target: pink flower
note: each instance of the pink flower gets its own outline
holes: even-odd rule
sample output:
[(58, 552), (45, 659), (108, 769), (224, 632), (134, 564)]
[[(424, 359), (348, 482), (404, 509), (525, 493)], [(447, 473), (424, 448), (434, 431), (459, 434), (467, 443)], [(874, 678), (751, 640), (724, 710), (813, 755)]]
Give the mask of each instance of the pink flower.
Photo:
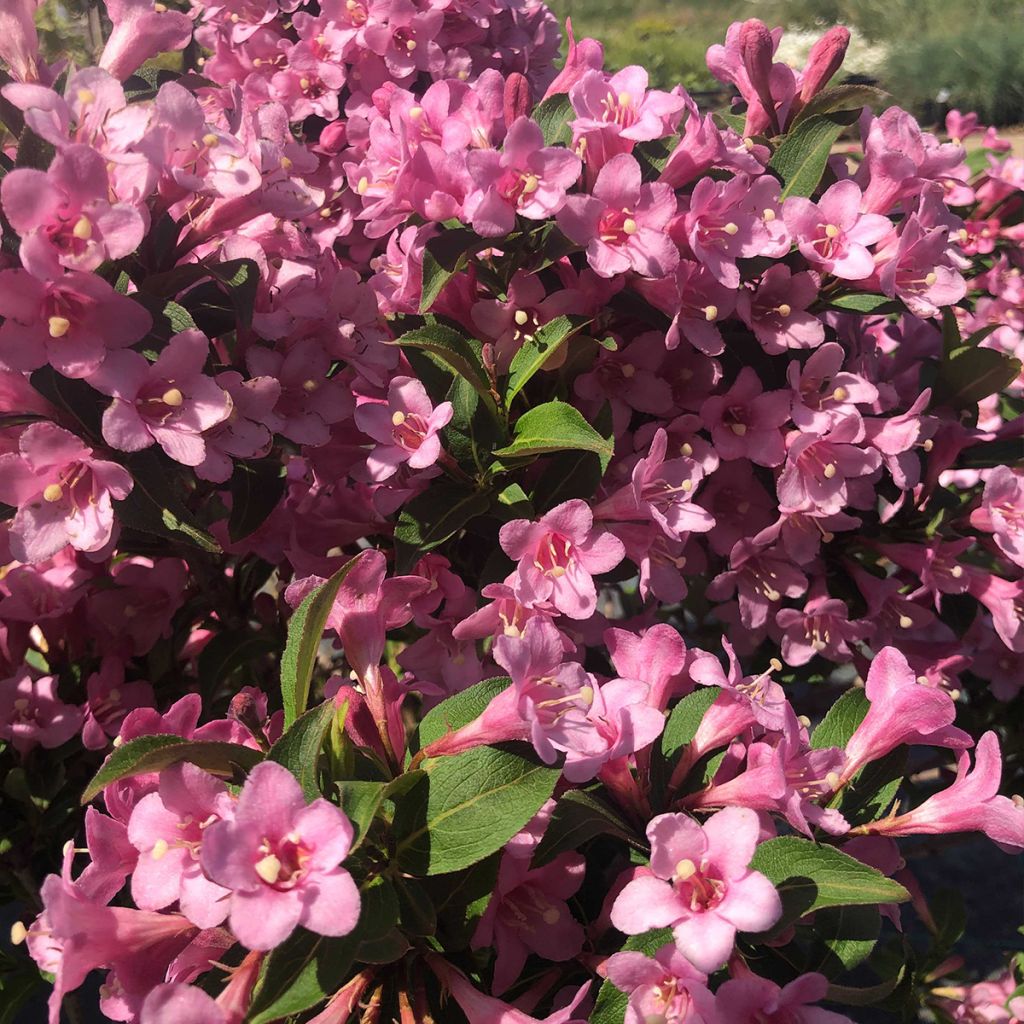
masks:
[(28, 82), (38, 80), (39, 44), (34, 17), (41, 0), (12, 0), (0, 10), (0, 58), (10, 69), (16, 81)]
[(783, 608), (776, 613), (776, 623), (783, 630), (781, 653), (787, 664), (797, 666), (806, 664), (817, 655), (841, 662), (853, 656), (847, 642), (862, 638), (868, 631), (866, 625), (849, 622), (847, 605), (843, 601), (821, 594), (808, 600), (803, 609)]
[(724, 461), (745, 458), (762, 466), (771, 467), (781, 465), (786, 456), (784, 440), (780, 429), (790, 418), (791, 396), (787, 390), (764, 392), (756, 372), (750, 367), (743, 367), (731, 388), (721, 396), (713, 396), (705, 401), (700, 412), (706, 429), (710, 430), (714, 446)]
[(681, 339), (707, 355), (720, 355), (724, 349), (724, 341), (716, 322), (729, 318), (735, 308), (736, 298), (734, 292), (726, 288), (704, 264), (681, 260), (677, 267), (675, 278), (676, 291), (669, 311), (674, 318), (665, 338), (665, 347), (670, 350), (677, 348)]
[(531, 870), (530, 859), (506, 851), (502, 857), (494, 894), (478, 924), (471, 943), (471, 948), (494, 947), (497, 953), (492, 988), (493, 994), (500, 995), (519, 979), (529, 954), (534, 953), (549, 961), (560, 962), (572, 959), (582, 951), (584, 939), (583, 928), (574, 918), (566, 902), (582, 885), (586, 866), (584, 858), (576, 852), (562, 853), (548, 863)]
[(816, 203), (801, 197), (790, 197), (783, 205), (783, 218), (800, 251), (812, 266), (841, 279), (856, 281), (869, 277), (874, 270), (874, 259), (866, 247), (885, 239), (894, 230), (888, 218), (879, 214), (861, 214), (862, 193), (856, 183), (850, 180), (838, 181), (826, 190)]
[(108, 71), (116, 78), (124, 80), (147, 60), (163, 52), (183, 49), (192, 38), (192, 22), (186, 14), (169, 10), (163, 5), (155, 4), (149, 0), (107, 0), (106, 10), (114, 26), (99, 60), (99, 66)]
[(152, 325), (152, 318), (142, 305), (117, 292), (97, 275), (71, 272), (62, 275), (55, 281), (41, 281), (22, 269), (0, 271), (0, 313), (6, 320), (0, 330), (0, 360), (12, 369), (30, 371), (48, 363), (67, 377), (85, 377), (97, 370), (109, 349), (129, 346), (143, 338)]
[(64, 703), (57, 695), (57, 681), (52, 675), (34, 679), (27, 666), (9, 678), (0, 681), (0, 738), (7, 740), (21, 754), (25, 754), (37, 746), (49, 749), (58, 747), (77, 734), (82, 725), (83, 715), (81, 709)]
[(784, 264), (774, 264), (764, 273), (754, 290), (741, 290), (737, 298), (737, 314), (750, 328), (766, 352), (775, 356), (789, 349), (813, 349), (824, 341), (824, 324), (814, 315), (806, 311), (818, 297), (818, 285), (816, 276), (806, 270), (793, 274)]
[(880, 288), (884, 294), (901, 299), (916, 316), (926, 318), (938, 315), (940, 307), (953, 305), (963, 298), (968, 288), (960, 272), (950, 265), (947, 253), (947, 229), (943, 227), (926, 227), (916, 213), (903, 222), (898, 240), (876, 255)]
[(104, 749), (109, 741), (108, 737), (117, 737), (124, 718), (130, 711), (140, 707), (152, 707), (154, 702), (153, 689), (148, 682), (139, 681), (125, 682), (125, 663), (116, 657), (104, 657), (99, 670), (90, 675), (87, 682), (87, 702), (85, 706), (85, 721), (82, 733), (83, 745), (88, 749)]
[[(852, 413), (855, 405), (872, 405), (878, 398), (879, 390), (862, 375), (841, 370), (847, 354), (842, 346), (829, 341), (816, 350), (802, 365), (795, 360), (788, 365), (787, 378), (794, 393), (792, 414), (793, 422), (803, 431), (826, 432), (834, 424)], [(892, 417), (883, 421), (887, 424), (892, 423)]]
[(202, 433), (227, 419), (231, 411), (231, 400), (227, 393), (202, 372), (211, 349), (207, 337), (197, 330), (188, 330), (172, 337), (153, 364), (134, 351), (111, 352), (98, 371), (89, 378), (89, 384), (115, 399), (102, 416), (103, 435), (108, 444), (122, 451), (135, 452), (157, 443), (171, 459), (188, 466), (198, 466), (204, 461), (206, 453)]
[(224, 783), (191, 764), (179, 763), (161, 771), (158, 791), (145, 796), (135, 805), (128, 823), (128, 838), (140, 855), (131, 880), (132, 897), (139, 909), (161, 911), (177, 901), (183, 914), (202, 929), (218, 926), (228, 914), (227, 889), (210, 881), (200, 870), (200, 857), (204, 837), (211, 824), (232, 817), (234, 803)]
[(228, 922), (240, 943), (252, 949), (268, 950), (285, 941), (298, 924), (318, 934), (337, 937), (348, 934), (356, 926), (360, 911), (360, 894), (349, 873), (339, 866), (348, 853), (353, 837), (352, 825), (338, 808), (321, 798), (307, 805), (298, 781), (283, 767), (269, 760), (254, 767), (244, 785), (232, 820), (215, 821), (204, 833), (200, 863), (207, 878), (231, 891)]
[(586, 247), (588, 261), (598, 275), (610, 278), (631, 269), (642, 276), (653, 278), (666, 277), (674, 271), (679, 259), (678, 251), (665, 230), (676, 209), (676, 199), (671, 186), (662, 183), (642, 184), (640, 165), (631, 155), (621, 154), (608, 161), (598, 174), (591, 196), (570, 196), (557, 215), (558, 226), (570, 240)]
[(110, 204), (108, 172), (103, 155), (88, 146), (73, 144), (60, 151), (46, 172), (28, 168), (19, 168), (7, 174), (0, 185), (0, 202), (11, 225), (21, 236), (20, 256), (25, 269), (34, 276), (44, 279), (58, 277), (62, 267), (84, 271), (94, 270), (105, 260), (126, 256), (137, 248), (145, 232), (145, 220), (135, 207), (124, 203)]
[(853, 1024), (847, 1016), (809, 1005), (827, 997), (828, 983), (824, 975), (812, 973), (802, 975), (781, 988), (772, 981), (745, 971), (740, 975), (724, 982), (715, 993), (714, 1002), (715, 1020), (723, 1024)]
[(625, 557), (622, 542), (610, 534), (595, 529), (591, 510), (583, 500), (573, 499), (556, 506), (535, 523), (525, 519), (514, 520), (501, 527), (499, 538), (502, 549), (519, 564), (514, 587), (517, 597), (527, 605), (549, 600), (561, 613), (577, 619), (587, 619), (595, 612), (597, 595), (593, 575), (612, 570)]
[(929, 798), (911, 811), (863, 826), (856, 831), (890, 836), (929, 835), (973, 831), (982, 832), (1008, 852), (1017, 853), (1024, 851), (1024, 804), (999, 794), (1002, 764), (998, 739), (995, 733), (990, 731), (982, 736), (976, 747), (974, 767), (971, 771), (969, 754), (963, 750), (958, 756), (956, 778), (950, 786)]
[(280, 382), (270, 377), (257, 377), (246, 381), (237, 371), (227, 371), (216, 375), (215, 381), (231, 398), (231, 414), (204, 434), (205, 459), (196, 469), (197, 476), (205, 480), (224, 482), (230, 478), (234, 465), (233, 459), (252, 459), (266, 455), (272, 445), (272, 435), (266, 423), (280, 397)]
[(748, 808), (729, 807), (711, 816), (702, 826), (685, 814), (661, 814), (650, 821), (646, 832), (651, 845), (651, 874), (630, 880), (615, 901), (611, 914), (613, 925), (627, 934), (640, 934), (654, 928), (672, 927), (677, 948), (698, 969), (710, 973), (724, 964), (734, 948), (736, 931), (760, 932), (768, 929), (780, 918), (782, 908), (778, 893), (765, 876), (747, 868), (757, 845), (760, 830), (756, 813)]
[(685, 684), (686, 647), (678, 631), (667, 624), (659, 623), (638, 634), (617, 627), (606, 631), (604, 638), (614, 668), (621, 677), (642, 681), (651, 687), (647, 702), (653, 707), (664, 711), (672, 697), (681, 695), (692, 687)]
[(190, 1024), (229, 1024), (223, 1011), (212, 998), (199, 988), (180, 983), (161, 984), (152, 990), (143, 1002), (139, 1024), (181, 1024), (186, 1020)]
[(865, 692), (870, 704), (868, 712), (847, 743), (845, 764), (841, 774), (841, 783), (847, 782), (866, 764), (880, 758), (901, 744), (941, 746), (961, 748), (973, 745), (970, 735), (952, 726), (956, 713), (954, 701), (947, 691), (919, 682), (903, 654), (892, 647), (885, 647), (874, 657), (867, 675)]
[(378, 443), (366, 460), (372, 481), (380, 482), (390, 478), (402, 464), (408, 464), (411, 469), (425, 469), (435, 464), (442, 453), (438, 433), (452, 418), (453, 408), (450, 402), (443, 402), (434, 408), (422, 383), (412, 377), (394, 377), (389, 385), (387, 403), (366, 402), (355, 408), (356, 425)]
[(672, 1024), (701, 1020), (700, 1009), (712, 1003), (713, 997), (705, 988), (707, 975), (696, 969), (671, 943), (657, 951), (653, 959), (639, 952), (623, 951), (610, 956), (599, 969), (617, 989), (628, 994), (629, 1000), (623, 1024), (646, 1024), (656, 1021)]
[(541, 128), (527, 117), (519, 117), (509, 127), (501, 153), (491, 149), (473, 150), (467, 156), (467, 169), (477, 187), (466, 199), (463, 212), (478, 233), (485, 237), (503, 236), (513, 230), (517, 214), (532, 220), (543, 220), (554, 215), (564, 204), (566, 192), (578, 179), (581, 169), (580, 158), (563, 147), (545, 147)]
[(38, 422), (26, 428), (19, 439), (19, 454), (7, 453), (0, 456), (0, 499), (17, 507), (10, 535), (12, 553), (21, 561), (36, 563), (51, 557), (68, 544), (77, 550), (89, 552), (101, 550), (110, 542), (115, 526), (112, 499), (123, 500), (132, 489), (131, 476), (115, 463), (93, 458), (93, 450), (72, 434), (50, 422)]
[(991, 472), (985, 484), (981, 507), (971, 513), (971, 525), (978, 529), (994, 534), (995, 543), (1003, 554), (1018, 566), (1024, 568), (1024, 478), (1007, 466), (997, 466)]

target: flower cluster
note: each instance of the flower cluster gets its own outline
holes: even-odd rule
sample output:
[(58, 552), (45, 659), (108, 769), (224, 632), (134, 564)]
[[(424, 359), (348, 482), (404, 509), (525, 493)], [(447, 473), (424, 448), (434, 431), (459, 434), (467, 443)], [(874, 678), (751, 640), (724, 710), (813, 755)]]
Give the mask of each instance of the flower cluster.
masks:
[[(558, 23), (538, 0), (191, 0), (188, 10), (148, 0), (106, 0), (110, 30), (96, 67), (49, 66), (40, 56), (31, 0), (12, 0), (0, 18), (3, 252), (0, 256), (0, 742), (15, 826), (0, 849), (0, 881), (23, 901), (41, 891), (39, 914), (14, 927), (39, 971), (53, 976), (50, 1024), (92, 971), (104, 971), (100, 1010), (128, 1024), (459, 1022), (471, 1024), (843, 1024), (842, 1002), (1008, 1021), (1023, 1013), (1014, 977), (971, 985), (951, 978), (950, 931), (901, 852), (900, 838), (981, 832), (1010, 854), (1024, 852), (1024, 804), (1005, 793), (1024, 681), (1024, 433), (1024, 161), (973, 116), (951, 112), (943, 139), (868, 86), (832, 86), (850, 36), (830, 29), (799, 70), (774, 60), (781, 32), (747, 20), (708, 51), (708, 68), (737, 94), (730, 112), (703, 112), (683, 89), (652, 90), (643, 67), (606, 70), (600, 43), (572, 37), (560, 71)], [(898, 935), (907, 901), (933, 940), (910, 958)], [(182, 50), (180, 76), (146, 62)]]

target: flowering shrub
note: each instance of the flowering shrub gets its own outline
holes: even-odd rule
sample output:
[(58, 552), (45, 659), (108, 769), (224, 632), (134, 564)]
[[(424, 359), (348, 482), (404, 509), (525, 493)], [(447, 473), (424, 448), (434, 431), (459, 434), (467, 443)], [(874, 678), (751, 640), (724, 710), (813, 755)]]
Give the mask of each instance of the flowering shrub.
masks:
[[(0, 15), (3, 252), (0, 273), (0, 501), (5, 502), (0, 607), (5, 892), (24, 908), (11, 936), (31, 954), (8, 957), (1, 981), (13, 1007), (43, 971), (51, 981), (50, 1022), (94, 970), (107, 1019), (145, 1024), (385, 1021), (490, 1024), (840, 1023), (869, 1003), (908, 1019), (924, 1004), (941, 1020), (1024, 1019), (1016, 969), (975, 985), (952, 950), (964, 924), (956, 904), (918, 884), (903, 837), (982, 832), (1010, 855), (1024, 851), (1024, 804), (1004, 793), (1018, 776), (1024, 652), (1024, 479), (1011, 465), (1021, 456), (1024, 163), (970, 115), (951, 114), (943, 142), (870, 87), (833, 85), (849, 34), (826, 32), (801, 71), (773, 61), (781, 33), (749, 20), (708, 51), (709, 70), (738, 93), (729, 113), (701, 113), (684, 90), (651, 90), (643, 67), (606, 72), (599, 43), (575, 39), (557, 72), (558, 25), (537, 0), (195, 0), (187, 10), (145, 0), (108, 0), (111, 31), (97, 67), (46, 66), (37, 53), (32, 0), (11, 0)], [(181, 75), (146, 62), (165, 50), (184, 50)]]

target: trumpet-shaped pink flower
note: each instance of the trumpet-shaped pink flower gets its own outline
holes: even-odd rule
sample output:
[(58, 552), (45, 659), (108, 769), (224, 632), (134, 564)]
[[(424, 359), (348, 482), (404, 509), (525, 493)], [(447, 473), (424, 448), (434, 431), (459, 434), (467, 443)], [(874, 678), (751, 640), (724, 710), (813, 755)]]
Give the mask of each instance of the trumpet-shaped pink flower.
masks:
[(714, 1019), (724, 1024), (854, 1024), (848, 1017), (810, 1004), (821, 1001), (827, 996), (828, 982), (824, 975), (812, 973), (802, 975), (782, 988), (773, 982), (748, 972), (722, 983), (714, 995)]
[(454, 411), (450, 402), (443, 402), (434, 408), (421, 381), (408, 377), (395, 377), (389, 385), (387, 403), (368, 402), (356, 407), (355, 418), (357, 426), (378, 443), (366, 460), (372, 480), (379, 482), (391, 478), (401, 464), (408, 464), (411, 469), (425, 469), (435, 464), (441, 453), (441, 444), (438, 433), (451, 419)]
[(557, 215), (558, 226), (569, 239), (586, 248), (589, 264), (599, 276), (610, 278), (631, 270), (645, 277), (662, 279), (673, 272), (679, 260), (678, 250), (666, 232), (667, 225), (676, 211), (676, 199), (671, 186), (662, 183), (642, 184), (640, 164), (629, 154), (619, 154), (607, 162), (598, 174), (591, 196), (570, 196)]
[(818, 285), (817, 276), (805, 270), (794, 274), (784, 264), (774, 264), (763, 274), (755, 290), (740, 291), (737, 301), (737, 314), (750, 328), (766, 352), (777, 355), (789, 349), (801, 350), (814, 348), (824, 341), (824, 324), (814, 315), (806, 311), (818, 297)]
[(147, 60), (162, 52), (182, 50), (192, 38), (192, 21), (186, 14), (166, 9), (165, 5), (146, 0), (106, 0), (106, 10), (114, 26), (99, 60), (99, 66), (111, 73), (117, 79), (124, 80)]
[(991, 472), (985, 485), (981, 507), (971, 513), (971, 524), (978, 529), (992, 533), (996, 544), (1004, 555), (1020, 567), (1024, 568), (1024, 478), (1007, 466), (997, 466)]
[(233, 933), (244, 946), (265, 951), (283, 942), (299, 924), (321, 935), (344, 936), (353, 930), (360, 916), (360, 894), (350, 874), (339, 865), (347, 857), (353, 836), (352, 825), (338, 808), (321, 798), (308, 805), (298, 782), (285, 767), (269, 761), (256, 765), (243, 787), (233, 819), (214, 822), (203, 835), (201, 858), (202, 871), (213, 882), (230, 890), (229, 921)]
[(763, 391), (758, 375), (751, 367), (743, 367), (731, 388), (722, 395), (708, 398), (702, 406), (700, 414), (706, 429), (710, 430), (714, 447), (724, 460), (746, 458), (759, 465), (770, 467), (781, 465), (786, 456), (784, 439), (780, 428), (790, 420), (791, 397), (788, 390)]
[(1024, 803), (998, 794), (1003, 766), (998, 739), (994, 732), (986, 732), (978, 742), (975, 752), (975, 763), (972, 771), (968, 752), (959, 753), (956, 777), (952, 784), (907, 813), (889, 817), (862, 827), (858, 831), (889, 836), (928, 835), (974, 831), (982, 832), (1008, 852), (1024, 852)]
[(145, 232), (145, 221), (137, 209), (125, 203), (110, 204), (108, 172), (103, 156), (88, 145), (73, 144), (60, 151), (47, 171), (19, 167), (7, 174), (0, 185), (0, 202), (11, 225), (21, 236), (20, 256), (26, 271), (41, 279), (59, 277), (62, 268), (85, 271), (95, 270), (104, 260), (126, 256), (137, 248)]
[(812, 266), (841, 279), (857, 281), (870, 277), (875, 267), (874, 259), (867, 247), (885, 239), (893, 230), (891, 221), (881, 214), (861, 214), (862, 195), (860, 188), (851, 179), (837, 182), (825, 191), (817, 203), (803, 197), (791, 197), (783, 204), (783, 218), (800, 251)]
[(124, 499), (132, 489), (132, 479), (126, 471), (115, 463), (93, 458), (93, 450), (72, 434), (52, 423), (40, 421), (26, 428), (19, 439), (19, 454), (7, 453), (0, 456), (0, 498), (17, 508), (10, 535), (11, 552), (23, 562), (38, 563), (52, 556), (69, 544), (77, 550), (91, 552), (104, 548), (111, 540), (115, 527), (112, 499)]
[(34, 370), (48, 363), (67, 377), (85, 377), (97, 370), (109, 349), (126, 347), (140, 340), (152, 326), (152, 318), (142, 305), (116, 291), (101, 278), (93, 274), (67, 273), (52, 281), (41, 281), (22, 269), (0, 271), (0, 315), (6, 319), (0, 330), (0, 361), (13, 369), (24, 371)]
[(153, 690), (149, 682), (139, 681), (125, 682), (125, 663), (117, 657), (105, 657), (98, 671), (89, 676), (87, 683), (87, 702), (84, 708), (85, 722), (82, 732), (83, 745), (88, 749), (104, 749), (111, 738), (117, 736), (125, 716), (136, 708), (153, 706), (154, 700)]
[(624, 548), (617, 538), (594, 527), (593, 514), (585, 501), (573, 499), (557, 506), (534, 523), (522, 518), (502, 525), (499, 535), (501, 547), (518, 565), (514, 588), (518, 599), (529, 605), (547, 601), (564, 614), (577, 619), (588, 619), (595, 611), (597, 592), (592, 576), (612, 570), (624, 558)]
[(224, 1012), (207, 993), (193, 986), (176, 982), (159, 985), (146, 998), (142, 1006), (139, 1024), (182, 1024), (186, 1021), (190, 1024), (229, 1024)]
[(847, 742), (845, 763), (841, 776), (841, 782), (849, 781), (865, 764), (878, 759), (901, 744), (945, 746), (959, 749), (972, 745), (971, 736), (952, 725), (956, 715), (955, 705), (948, 691), (919, 682), (903, 654), (892, 647), (884, 647), (873, 659), (866, 680), (865, 693), (871, 703), (868, 713)]
[(703, 1020), (701, 1010), (712, 1003), (713, 997), (706, 987), (707, 975), (693, 966), (672, 943), (657, 951), (653, 959), (639, 952), (623, 951), (610, 956), (599, 969), (618, 989), (630, 995), (623, 1024), (646, 1024), (653, 1021), (675, 1024)]
[(613, 925), (627, 934), (640, 934), (654, 928), (671, 927), (677, 948), (699, 971), (712, 972), (724, 964), (733, 950), (737, 931), (761, 932), (771, 927), (781, 915), (780, 896), (766, 877), (748, 867), (758, 842), (759, 828), (757, 813), (747, 808), (727, 808), (710, 817), (702, 826), (686, 814), (663, 814), (654, 818), (646, 828), (651, 847), (650, 874), (630, 880), (616, 899), (611, 914)]
[(200, 870), (200, 857), (204, 836), (211, 824), (232, 817), (234, 803), (224, 783), (191, 764), (179, 763), (161, 771), (158, 791), (143, 797), (134, 807), (128, 825), (128, 839), (140, 854), (131, 882), (132, 897), (139, 909), (162, 910), (177, 901), (183, 914), (201, 928), (216, 927), (227, 917), (229, 890), (210, 881)]
[(541, 128), (526, 116), (515, 119), (509, 128), (501, 153), (491, 149), (473, 150), (467, 156), (467, 168), (477, 188), (465, 199), (464, 214), (477, 232), (485, 237), (503, 236), (513, 230), (517, 214), (532, 220), (543, 220), (555, 215), (565, 202), (566, 191), (578, 180), (582, 167), (579, 157), (563, 147), (545, 147)]
[(64, 703), (57, 695), (56, 680), (53, 676), (44, 676), (35, 680), (26, 666), (13, 676), (0, 681), (0, 736), (23, 755), (38, 745), (48, 749), (60, 746), (77, 733), (83, 721), (82, 711), (78, 708)]
[(202, 371), (211, 349), (207, 337), (195, 329), (174, 335), (152, 365), (136, 351), (111, 352), (98, 371), (89, 378), (90, 385), (115, 399), (103, 415), (103, 435), (108, 444), (122, 451), (135, 452), (157, 443), (170, 458), (187, 466), (198, 466), (204, 461), (206, 453), (202, 432), (228, 419), (232, 409), (230, 396)]
[(33, 15), (41, 0), (12, 0), (0, 10), (0, 58), (10, 69), (16, 81), (29, 82), (39, 79), (39, 42)]

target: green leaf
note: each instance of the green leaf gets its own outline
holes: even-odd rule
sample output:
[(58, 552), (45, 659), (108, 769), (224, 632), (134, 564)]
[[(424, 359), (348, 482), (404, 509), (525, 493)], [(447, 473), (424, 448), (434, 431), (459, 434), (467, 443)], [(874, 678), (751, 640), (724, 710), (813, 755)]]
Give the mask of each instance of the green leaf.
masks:
[(39, 136), (29, 128), (25, 126), (19, 139), (15, 163), (17, 168), (27, 168), (45, 172), (49, 167), (56, 154), (54, 146)]
[(232, 779), (263, 761), (263, 754), (258, 750), (238, 744), (224, 742), (194, 741), (171, 735), (159, 734), (135, 739), (115, 748), (88, 785), (81, 798), (82, 805), (89, 803), (107, 786), (121, 779), (160, 771), (174, 764), (184, 761), (194, 764), (208, 772)]
[(424, 776), (397, 803), (394, 827), (396, 842), (394, 861), (400, 870), (415, 875), (431, 875), (463, 870), (499, 849), (531, 819), (552, 792), (561, 772), (557, 769), (538, 765), (511, 751), (488, 747), (478, 747), (458, 755), (426, 760), (422, 766)]
[(565, 402), (554, 401), (536, 407), (523, 414), (516, 423), (512, 444), (493, 452), (500, 461), (541, 455), (547, 453), (567, 450), (592, 452), (600, 457), (602, 469), (606, 468), (614, 452), (614, 443), (601, 436), (575, 407)]
[(891, 977), (877, 984), (869, 986), (852, 986), (829, 984), (826, 996), (826, 1000), (846, 1005), (865, 1006), (877, 1003), (889, 996), (896, 990), (906, 973), (906, 965), (901, 965), (897, 973)]
[(588, 318), (581, 316), (560, 315), (538, 329), (536, 333), (528, 338), (514, 356), (511, 362), (505, 400), (506, 406), (510, 406), (514, 399), (533, 376), (542, 368), (545, 363), (569, 338), (586, 324), (590, 322)]
[(844, 130), (856, 122), (858, 112), (837, 112), (810, 116), (784, 137), (770, 160), (769, 166), (783, 181), (780, 201), (793, 196), (809, 197), (814, 193), (822, 179), (832, 147)]
[(121, 461), (133, 478), (133, 489), (123, 501), (114, 501), (117, 518), (126, 526), (159, 537), (187, 544), (212, 553), (221, 553), (221, 546), (200, 524), (186, 506), (175, 485), (175, 472), (181, 469), (151, 448), (141, 452), (123, 456)]
[(322, 795), (319, 785), (319, 759), (324, 740), (333, 718), (341, 711), (331, 699), (300, 716), (271, 747), (266, 759), (279, 763), (290, 771), (299, 781), (308, 802)]
[(965, 344), (953, 350), (940, 364), (932, 395), (931, 408), (950, 408), (956, 411), (971, 409), (984, 399), (1003, 390), (1017, 378), (1021, 370), (1021, 362), (994, 349), (976, 347), (970, 344)]
[(138, 347), (151, 361), (155, 361), (159, 349), (153, 346), (152, 341), (166, 343), (173, 336), (184, 331), (196, 329), (196, 324), (190, 312), (178, 303), (140, 290), (130, 295), (131, 299), (144, 307), (152, 316), (152, 325), (145, 340)]
[(307, 595), (288, 623), (288, 638), (281, 662), (281, 683), (285, 715), (285, 728), (289, 727), (306, 707), (316, 657), (333, 603), (344, 580), (357, 559), (353, 558), (322, 585)]
[(482, 681), (444, 700), (429, 711), (420, 722), (416, 734), (417, 749), (422, 749), (451, 732), (475, 720), (487, 707), (492, 699), (511, 685), (509, 677), (499, 676)]
[(873, 906), (844, 906), (825, 909), (816, 913), (809, 930), (817, 941), (806, 966), (806, 970), (822, 973), (829, 978), (837, 977), (859, 965), (870, 956), (877, 942), (881, 927), (881, 919), (878, 909)]
[(351, 850), (355, 850), (363, 841), (384, 798), (386, 783), (374, 781), (338, 780), (337, 785), (342, 809), (355, 828), (355, 834)]
[(440, 481), (433, 484), (402, 507), (394, 532), (396, 548), (396, 571), (407, 572), (423, 554), (432, 550), (451, 538), (472, 519), (487, 512), (491, 503), (491, 496), (487, 491), (469, 490), (447, 481)]
[(630, 826), (614, 811), (596, 797), (582, 790), (569, 790), (559, 798), (543, 837), (534, 854), (534, 862), (543, 864), (565, 850), (577, 849), (585, 842), (599, 835), (612, 835), (638, 848), (646, 848)]
[(682, 748), (693, 740), (701, 722), (709, 709), (721, 693), (721, 688), (714, 686), (700, 687), (680, 700), (673, 708), (658, 742), (660, 751), (665, 760), (671, 762)]
[(885, 314), (899, 312), (905, 308), (902, 303), (882, 294), (863, 292), (856, 292), (843, 295), (828, 298), (828, 305), (832, 308), (847, 312), (852, 312), (866, 314)]
[(1001, 441), (989, 441), (975, 446), (962, 452), (957, 459), (956, 466), (960, 468), (990, 468), (1001, 465), (1013, 465), (1021, 462), (1024, 457), (1019, 439), (1015, 438)]
[[(618, 989), (609, 981), (605, 981), (600, 990), (593, 1010), (589, 1018), (590, 1024), (622, 1024), (628, 1003), (628, 995)], [(665, 945), (673, 941), (671, 929), (665, 928), (630, 937), (622, 947), (622, 951), (638, 951), (653, 959), (654, 955)]]
[(853, 687), (842, 694), (835, 702), (811, 735), (810, 746), (814, 749), (833, 747), (844, 749), (847, 743), (868, 712), (870, 705), (863, 687)]
[[(546, 460), (546, 465), (533, 489), (533, 500), (537, 513), (542, 513), (573, 497), (591, 500), (603, 477), (605, 463), (602, 457), (591, 452), (566, 451), (556, 453)], [(593, 421), (593, 426), (609, 445), (615, 445), (610, 404), (606, 402)]]
[(791, 129), (812, 116), (844, 111), (854, 111), (858, 113), (865, 107), (875, 108), (886, 104), (891, 98), (890, 94), (873, 86), (857, 84), (846, 84), (832, 87), (821, 92), (811, 99), (794, 119)]
[(228, 525), (229, 537), (234, 543), (249, 536), (262, 525), (277, 506), (285, 490), (286, 479), (280, 458), (270, 457), (262, 459), (236, 462), (229, 486), (232, 498), (232, 505)]
[(78, 426), (75, 432), (96, 440), (101, 440), (101, 422), (102, 410), (108, 403), (107, 397), (94, 390), (84, 380), (65, 378), (49, 366), (44, 366), (31, 374), (30, 381), (32, 387), (54, 405), (63, 410)]
[(493, 412), (496, 408), (495, 403), (481, 358), (481, 343), (474, 339), (469, 339), (454, 329), (440, 323), (432, 323), (405, 333), (391, 344), (424, 352), (432, 359), (456, 375), (465, 378)]
[(869, 905), (904, 902), (911, 897), (901, 885), (874, 869), (832, 847), (816, 844), (808, 840), (791, 836), (785, 836), (769, 840), (759, 845), (749, 866), (767, 876), (779, 892), (783, 906), (782, 918), (771, 931), (777, 934), (806, 914), (831, 907)]
[(546, 146), (563, 145), (569, 147), (572, 142), (572, 133), (571, 122), (577, 117), (567, 94), (561, 93), (552, 96), (543, 101), (534, 108), (531, 117), (541, 128)]
[(466, 266), (469, 256), (493, 243), (482, 238), (468, 227), (445, 231), (428, 240), (424, 248), (422, 270), (422, 287), (419, 311), (424, 314), (429, 311), (437, 297), (451, 278)]
[(280, 653), (281, 637), (277, 631), (265, 627), (256, 632), (247, 630), (231, 630), (218, 633), (202, 647), (197, 660), (197, 673), (204, 693), (213, 694), (237, 672), (243, 668), (250, 670), (262, 656), (272, 653)]
[(300, 928), (284, 943), (271, 951), (267, 956), (246, 1017), (247, 1024), (267, 1024), (301, 1012), (324, 1001), (342, 985), (352, 965), (359, 944), (358, 927), (354, 932), (342, 938), (322, 937)]

